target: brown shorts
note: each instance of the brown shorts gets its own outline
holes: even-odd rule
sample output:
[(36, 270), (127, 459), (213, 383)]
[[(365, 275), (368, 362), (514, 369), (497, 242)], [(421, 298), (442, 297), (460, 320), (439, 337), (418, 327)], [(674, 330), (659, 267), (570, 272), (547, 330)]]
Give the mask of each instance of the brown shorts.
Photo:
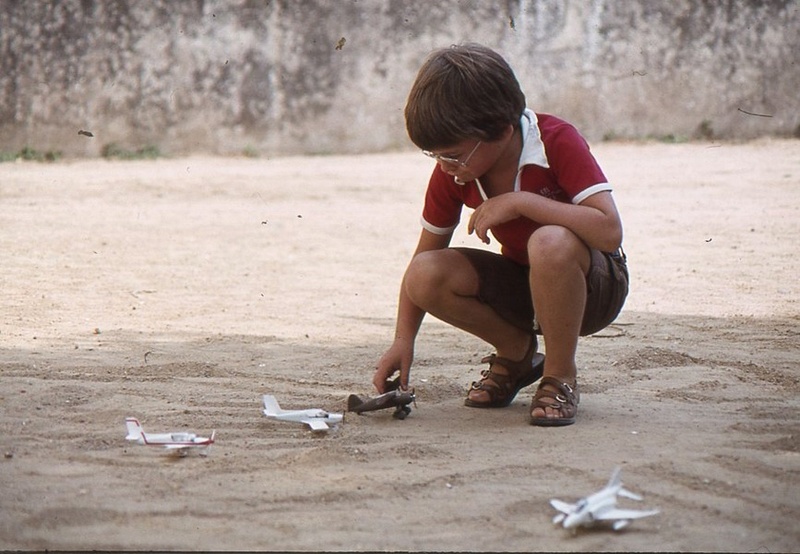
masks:
[[(493, 252), (469, 248), (456, 247), (452, 249), (458, 251), (468, 259), (479, 275), (479, 300), (492, 307), (500, 316), (521, 329), (542, 334), (534, 322), (535, 318), (529, 286), (529, 268)], [(623, 307), (628, 291), (628, 273), (625, 256), (621, 253), (611, 254), (591, 249), (591, 265), (586, 279), (587, 285), (587, 300), (580, 335), (584, 336), (596, 333), (610, 324), (617, 316)]]

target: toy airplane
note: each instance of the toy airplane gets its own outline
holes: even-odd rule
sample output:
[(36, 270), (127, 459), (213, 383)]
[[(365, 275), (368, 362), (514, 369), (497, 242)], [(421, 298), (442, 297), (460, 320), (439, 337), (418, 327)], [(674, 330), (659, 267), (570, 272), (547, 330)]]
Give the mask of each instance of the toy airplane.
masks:
[(211, 437), (199, 437), (193, 433), (183, 432), (151, 434), (146, 435), (140, 423), (135, 417), (127, 417), (125, 421), (127, 430), (126, 440), (133, 441), (141, 445), (156, 446), (162, 446), (168, 450), (178, 452), (182, 457), (189, 453), (189, 449), (198, 448), (200, 455), (205, 456), (209, 454), (210, 448), (215, 440), (215, 431), (212, 432)]
[(275, 397), (270, 395), (263, 395), (263, 402), (264, 408), (263, 413), (268, 418), (283, 421), (287, 421), (303, 423), (309, 426), (312, 431), (319, 432), (326, 432), (330, 429), (330, 425), (336, 425), (343, 421), (343, 414), (337, 413), (330, 413), (320, 409), (290, 410), (285, 410), (281, 409)]
[(621, 509), (616, 507), (617, 495), (636, 500), (642, 501), (641, 497), (623, 488), (620, 477), (621, 468), (615, 468), (609, 481), (605, 488), (572, 504), (567, 503), (557, 499), (551, 499), (550, 504), (561, 513), (556, 515), (553, 520), (554, 524), (562, 524), (564, 528), (576, 530), (577, 526), (590, 526), (595, 523), (610, 522), (613, 529), (617, 531), (629, 525), (632, 520), (657, 514), (660, 510), (641, 510)]
[(403, 419), (412, 412), (409, 404), (415, 401), (416, 397), (413, 389), (410, 391), (401, 391), (399, 388), (399, 378), (394, 381), (386, 383), (389, 391), (374, 398), (364, 400), (364, 399), (352, 393), (348, 398), (348, 411), (360, 414), (364, 412), (379, 410), (394, 407), (396, 408), (392, 416), (397, 419)]

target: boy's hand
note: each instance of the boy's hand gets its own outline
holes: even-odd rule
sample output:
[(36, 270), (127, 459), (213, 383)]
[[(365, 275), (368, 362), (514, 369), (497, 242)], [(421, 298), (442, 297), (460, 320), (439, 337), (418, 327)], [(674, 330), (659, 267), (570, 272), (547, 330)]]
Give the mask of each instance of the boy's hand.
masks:
[(373, 384), (380, 395), (388, 391), (385, 390), (387, 381), (395, 372), (400, 371), (400, 388), (407, 391), (408, 387), (410, 368), (413, 358), (413, 343), (408, 343), (397, 338), (392, 345), (384, 354), (378, 362), (377, 368), (373, 378)]
[(468, 233), (472, 235), (473, 231), (484, 243), (489, 244), (490, 240), (488, 234), (491, 227), (498, 225), (519, 217), (519, 212), (517, 206), (517, 193), (507, 193), (488, 199), (478, 206), (472, 214), (468, 223)]

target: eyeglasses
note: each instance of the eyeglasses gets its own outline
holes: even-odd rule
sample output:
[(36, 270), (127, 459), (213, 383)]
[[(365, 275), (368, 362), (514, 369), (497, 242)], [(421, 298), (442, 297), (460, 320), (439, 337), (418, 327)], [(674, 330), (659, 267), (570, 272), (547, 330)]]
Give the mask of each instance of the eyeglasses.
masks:
[(460, 159), (439, 155), (427, 150), (422, 150), (423, 154), (439, 162), (466, 168), (471, 157), (482, 143), (483, 142), (479, 140), (475, 146), (463, 161), (459, 160)]

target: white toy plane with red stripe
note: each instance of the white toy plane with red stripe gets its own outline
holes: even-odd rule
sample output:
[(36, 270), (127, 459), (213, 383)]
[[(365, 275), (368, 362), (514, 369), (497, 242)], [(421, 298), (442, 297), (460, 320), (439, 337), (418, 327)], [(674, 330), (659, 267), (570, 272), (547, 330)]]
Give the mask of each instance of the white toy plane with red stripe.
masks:
[(183, 432), (148, 434), (145, 433), (138, 419), (131, 417), (127, 417), (125, 421), (127, 429), (127, 433), (126, 440), (132, 441), (141, 445), (154, 446), (162, 446), (168, 450), (176, 452), (183, 456), (188, 455), (189, 449), (198, 448), (201, 456), (208, 456), (211, 445), (215, 442), (215, 431), (213, 431), (210, 437), (198, 437), (195, 433)]

